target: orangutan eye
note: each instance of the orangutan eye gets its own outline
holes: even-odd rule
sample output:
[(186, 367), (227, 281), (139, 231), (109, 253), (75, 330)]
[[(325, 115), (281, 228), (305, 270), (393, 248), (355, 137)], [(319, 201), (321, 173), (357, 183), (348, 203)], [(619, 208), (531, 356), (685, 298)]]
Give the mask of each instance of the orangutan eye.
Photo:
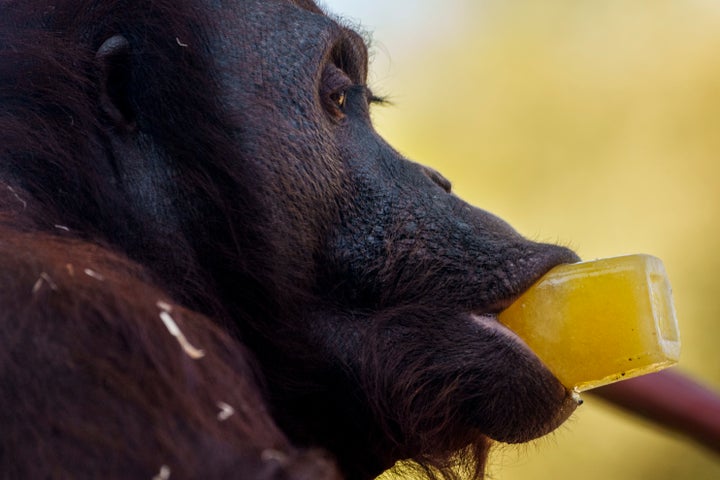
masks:
[(344, 115), (343, 109), (347, 106), (349, 89), (353, 86), (353, 82), (343, 70), (339, 69), (336, 65), (330, 64), (325, 69), (322, 76), (322, 82), (320, 86), (320, 98), (327, 112), (334, 118), (342, 118)]
[(331, 100), (339, 109), (343, 109), (346, 103), (347, 97), (347, 92), (344, 90), (337, 92), (330, 95)]

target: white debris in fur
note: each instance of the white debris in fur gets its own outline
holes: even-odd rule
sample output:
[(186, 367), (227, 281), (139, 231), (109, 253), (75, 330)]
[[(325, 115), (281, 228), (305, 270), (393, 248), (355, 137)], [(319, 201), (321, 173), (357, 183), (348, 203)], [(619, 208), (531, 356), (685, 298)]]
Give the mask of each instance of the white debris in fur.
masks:
[(66, 226), (58, 224), (56, 224), (53, 226), (57, 229), (62, 230), (68, 232), (71, 230)]
[(169, 314), (172, 310), (172, 305), (162, 300), (158, 300), (155, 305), (162, 310), (168, 312)]
[(42, 276), (37, 279), (32, 288), (32, 294), (36, 294), (42, 286), (43, 280)]
[(203, 350), (196, 348), (188, 342), (184, 335), (180, 330), (174, 320), (166, 310), (162, 310), (159, 315), (161, 319), (172, 336), (176, 337), (176, 338), (187, 355), (194, 359), (198, 359), (204, 357), (205, 353)]
[(218, 413), (217, 417), (219, 421), (224, 421), (234, 414), (235, 411), (233, 407), (222, 401), (218, 401), (217, 406), (222, 410)]
[(183, 42), (177, 37), (176, 38), (176, 42), (180, 47), (187, 48), (189, 45)]
[(39, 291), (44, 282), (49, 286), (51, 290), (56, 291), (58, 288), (56, 283), (52, 279), (46, 272), (41, 272), (40, 276), (34, 284), (32, 289), (32, 293), (35, 294)]
[(152, 480), (167, 480), (170, 478), (171, 472), (170, 468), (166, 465), (162, 465), (158, 474), (153, 477)]
[(11, 186), (7, 186), (7, 188), (14, 196), (17, 200), (23, 204), (23, 209), (24, 211), (27, 207), (27, 202), (19, 196), (16, 192)]
[(94, 270), (88, 268), (84, 268), (84, 273), (88, 276), (96, 279), (100, 281), (102, 281), (105, 279), (104, 276), (99, 273), (94, 271)]
[(261, 452), (261, 460), (264, 462), (274, 461), (278, 462), (282, 464), (287, 462), (287, 455), (283, 452), (273, 449), (266, 449)]

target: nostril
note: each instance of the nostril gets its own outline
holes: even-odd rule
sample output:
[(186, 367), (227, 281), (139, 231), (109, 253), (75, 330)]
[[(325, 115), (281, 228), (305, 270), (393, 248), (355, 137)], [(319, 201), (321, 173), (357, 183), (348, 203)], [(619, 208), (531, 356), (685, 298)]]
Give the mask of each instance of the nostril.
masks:
[(422, 167), (424, 173), (435, 183), (448, 193), (450, 193), (452, 189), (452, 183), (448, 180), (437, 171), (427, 166)]

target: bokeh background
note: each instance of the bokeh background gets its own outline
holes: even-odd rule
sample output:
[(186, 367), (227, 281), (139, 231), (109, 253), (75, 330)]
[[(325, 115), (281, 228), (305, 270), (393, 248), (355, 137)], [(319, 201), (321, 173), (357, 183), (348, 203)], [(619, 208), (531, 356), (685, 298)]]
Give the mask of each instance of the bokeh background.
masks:
[[(500, 215), (530, 238), (567, 244), (587, 259), (631, 253), (650, 253), (663, 259), (673, 284), (683, 343), (681, 370), (720, 391), (720, 91), (720, 0), (435, 0), (324, 0), (325, 7), (372, 36), (371, 88), (392, 100), (393, 106), (374, 108), (373, 115), (378, 130), (401, 152), (444, 173), (453, 182), (455, 192), (472, 203)], [(525, 447), (498, 446), (491, 459), (490, 476), (495, 479), (594, 479), (717, 480), (720, 476), (720, 458), (686, 440), (629, 416), (587, 395), (585, 404), (566, 425), (553, 434)]]

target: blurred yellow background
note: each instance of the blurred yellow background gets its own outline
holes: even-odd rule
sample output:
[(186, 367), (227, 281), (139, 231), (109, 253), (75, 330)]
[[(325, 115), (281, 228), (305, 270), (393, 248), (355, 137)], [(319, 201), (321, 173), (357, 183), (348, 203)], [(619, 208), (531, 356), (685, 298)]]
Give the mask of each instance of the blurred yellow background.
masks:
[[(325, 5), (373, 34), (374, 63), (370, 85), (395, 105), (373, 109), (375, 124), (386, 139), (408, 157), (438, 169), (453, 182), (455, 192), (473, 204), (496, 213), (530, 238), (567, 244), (587, 259), (631, 253), (650, 253), (663, 259), (672, 282), (683, 343), (681, 370), (720, 391), (720, 117), (720, 2), (713, 0), (563, 0), (542, 2), (530, 0), (453, 0), (442, 2), (386, 2), (327, 0)], [(490, 461), (490, 479), (672, 480), (720, 479), (720, 458), (684, 439), (632, 418), (586, 394), (586, 404), (558, 431), (527, 446), (497, 446)]]

